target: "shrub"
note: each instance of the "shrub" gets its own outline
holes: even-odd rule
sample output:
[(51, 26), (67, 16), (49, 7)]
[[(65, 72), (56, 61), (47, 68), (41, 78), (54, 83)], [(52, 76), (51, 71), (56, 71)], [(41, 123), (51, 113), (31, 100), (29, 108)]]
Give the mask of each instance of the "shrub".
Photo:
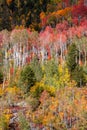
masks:
[(0, 130), (8, 130), (9, 126), (10, 115), (8, 114), (2, 114), (0, 118), (0, 127), (1, 129)]
[(20, 113), (19, 116), (19, 126), (21, 130), (30, 130), (30, 127), (28, 122), (26, 118), (23, 114), (24, 113)]
[(26, 100), (26, 101), (30, 107), (32, 111), (35, 111), (38, 107), (40, 104), (40, 102), (38, 98), (36, 96), (35, 98), (31, 96), (29, 96)]

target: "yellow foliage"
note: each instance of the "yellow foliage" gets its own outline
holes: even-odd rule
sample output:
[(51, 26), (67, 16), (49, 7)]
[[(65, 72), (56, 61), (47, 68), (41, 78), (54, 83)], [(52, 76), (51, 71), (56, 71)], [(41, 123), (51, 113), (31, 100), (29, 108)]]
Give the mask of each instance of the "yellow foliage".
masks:
[(51, 94), (55, 94), (55, 92), (56, 90), (54, 86), (45, 86), (45, 90), (46, 90)]
[(3, 113), (0, 118), (0, 130), (7, 129), (9, 124), (10, 119), (12, 115), (13, 114), (8, 113), (10, 114), (5, 114)]
[(64, 66), (64, 67), (61, 65), (59, 65), (58, 70), (59, 74), (59, 78), (58, 83), (59, 87), (64, 86), (68, 86), (70, 82), (70, 75), (67, 68)]
[(59, 112), (59, 116), (61, 120), (63, 120), (64, 114), (63, 112)]
[(21, 90), (17, 87), (15, 86), (13, 87), (7, 87), (5, 91), (8, 93), (15, 95), (19, 93), (20, 91)]
[(31, 87), (30, 91), (31, 93), (37, 91), (35, 90), (39, 87), (43, 88), (44, 84), (40, 82), (38, 82), (32, 87)]
[(1, 86), (0, 88), (0, 96), (3, 96), (4, 92), (3, 88)]
[(44, 84), (43, 79), (41, 82), (37, 82), (32, 88), (31, 86), (30, 92), (32, 93), (36, 91), (38, 87), (39, 88), (40, 88), (47, 91), (48, 92), (53, 95), (54, 93), (55, 95), (56, 89), (54, 86), (50, 86), (46, 84)]
[(10, 117), (11, 119), (12, 114), (5, 114), (6, 121), (9, 123)]
[[(70, 75), (68, 70), (65, 64), (64, 66), (60, 65), (59, 65), (58, 68), (58, 76), (56, 75), (55, 74), (52, 78), (50, 75), (49, 79), (44, 73), (44, 76), (42, 80), (41, 81), (41, 82), (35, 84), (35, 85), (32, 89), (31, 87), (31, 91), (35, 91), (35, 90), (38, 86), (43, 88), (45, 90), (52, 94), (54, 94), (56, 90), (57, 89), (58, 89), (65, 86), (72, 87), (70, 86), (76, 85), (75, 81), (71, 81), (70, 79)], [(44, 71), (44, 67), (43, 65), (43, 69)]]
[(22, 29), (20, 30), (24, 29), (24, 26), (22, 25), (18, 26), (17, 24), (15, 27), (15, 29)]
[(53, 122), (54, 122), (55, 117), (52, 113), (48, 112), (48, 115), (44, 116), (43, 121), (42, 121), (44, 125), (47, 125)]

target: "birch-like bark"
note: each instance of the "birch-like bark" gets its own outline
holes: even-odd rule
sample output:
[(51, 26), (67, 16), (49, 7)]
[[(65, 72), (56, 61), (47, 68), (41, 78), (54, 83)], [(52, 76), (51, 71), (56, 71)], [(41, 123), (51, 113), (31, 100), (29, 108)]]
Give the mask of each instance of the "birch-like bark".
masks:
[(60, 43), (61, 55), (61, 60), (62, 62), (63, 55), (62, 44), (62, 33), (60, 36)]

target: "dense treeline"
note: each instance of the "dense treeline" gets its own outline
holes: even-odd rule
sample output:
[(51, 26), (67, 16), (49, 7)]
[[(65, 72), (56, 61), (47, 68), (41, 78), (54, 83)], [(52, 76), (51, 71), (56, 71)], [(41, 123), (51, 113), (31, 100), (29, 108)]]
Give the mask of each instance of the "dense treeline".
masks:
[[(71, 10), (66, 7), (71, 7), (72, 5), (76, 5), (80, 2), (77, 0), (76, 1), (74, 0), (37, 0), (39, 1), (35, 0), (0, 0), (0, 30), (6, 29), (11, 30), (17, 26), (29, 27), (34, 29), (37, 30), (41, 30), (42, 26), (43, 26), (42, 23), (44, 21), (46, 26), (47, 24), (51, 25), (55, 23), (60, 22), (61, 18), (63, 20), (67, 18), (66, 15), (67, 15), (69, 20), (73, 14), (74, 11), (77, 7), (77, 13), (79, 8), (79, 11), (82, 9), (82, 11), (81, 12), (86, 12), (86, 8), (84, 6), (78, 7), (74, 6), (72, 14), (70, 11)], [(84, 0), (79, 1), (81, 2), (83, 2), (84, 1), (85, 6), (86, 4), (86, 3)], [(67, 12), (68, 10), (69, 14), (67, 14)], [(61, 12), (61, 14), (59, 14), (60, 12)], [(79, 12), (79, 13), (80, 14), (82, 13)], [(65, 11), (64, 9), (65, 7)], [(61, 11), (59, 12), (57, 11)], [(53, 14), (54, 12), (54, 16)], [(56, 14), (58, 13), (58, 15)], [(43, 15), (44, 13), (44, 17)]]
[(41, 11), (45, 11), (45, 13), (47, 9), (47, 5), (49, 1), (49, 0), (48, 1), (44, 0), (37, 0), (39, 1), (35, 0), (4, 0), (0, 1), (0, 30), (7, 28), (9, 30), (13, 28), (14, 26), (18, 25), (22, 25), (26, 27), (29, 27), (29, 25), (33, 25), (34, 27), (37, 26), (36, 30), (37, 29), (39, 28), (37, 24), (40, 23), (40, 19), (39, 16), (41, 12)]

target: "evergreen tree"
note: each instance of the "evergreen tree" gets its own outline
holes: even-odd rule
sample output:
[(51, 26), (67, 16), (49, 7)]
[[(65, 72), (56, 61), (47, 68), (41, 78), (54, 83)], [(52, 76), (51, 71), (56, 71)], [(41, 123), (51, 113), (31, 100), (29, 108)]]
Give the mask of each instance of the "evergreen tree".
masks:
[(41, 81), (41, 80), (43, 76), (42, 68), (40, 63), (37, 58), (38, 57), (34, 57), (31, 62), (30, 65), (33, 70), (35, 74), (36, 79), (37, 81)]
[(11, 29), (18, 25), (18, 26), (22, 25), (26, 27), (27, 27), (31, 26), (29, 27), (36, 29), (34, 30), (39, 30), (40, 17), (40, 13), (43, 11), (46, 12), (47, 10), (47, 6), (50, 0), (46, 1), (48, 0), (37, 0), (39, 1), (35, 0), (9, 0), (11, 1), (7, 0), (0, 0), (0, 30), (4, 29), (8, 29), (12, 28)]
[(35, 75), (32, 69), (28, 64), (27, 66), (25, 66), (23, 70), (21, 72), (20, 78), (21, 84), (20, 85), (24, 92), (27, 93), (28, 93), (31, 87), (35, 84), (36, 80)]
[(73, 42), (73, 44), (69, 46), (67, 60), (67, 65), (70, 72), (71, 73), (74, 71), (77, 65), (78, 52), (75, 44)]
[(3, 83), (3, 74), (1, 70), (0, 73), (0, 84)]
[(85, 78), (85, 74), (82, 67), (78, 64), (78, 57), (79, 51), (78, 51), (76, 46), (74, 43), (69, 47), (68, 51), (69, 49), (67, 59), (67, 66), (69, 70), (71, 77), (71, 79), (75, 80), (77, 82), (77, 86), (82, 87), (80, 86), (85, 85), (86, 81)]
[(10, 15), (10, 10), (9, 10), (7, 5), (6, 0), (4, 0), (0, 2), (0, 30), (5, 29), (10, 30), (11, 28)]
[(85, 74), (82, 67), (78, 65), (72, 73), (72, 79), (76, 81), (77, 82), (77, 86), (80, 87), (86, 84)]

